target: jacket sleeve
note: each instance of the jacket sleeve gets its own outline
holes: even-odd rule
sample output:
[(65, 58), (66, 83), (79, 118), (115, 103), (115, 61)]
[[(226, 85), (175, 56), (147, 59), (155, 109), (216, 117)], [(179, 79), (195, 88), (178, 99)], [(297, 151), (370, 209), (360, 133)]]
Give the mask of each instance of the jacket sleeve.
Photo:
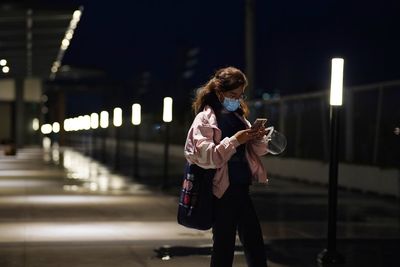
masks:
[(251, 141), (250, 143), (251, 147), (255, 154), (256, 154), (259, 156), (265, 155), (269, 152), (268, 151), (267, 147), (268, 148), (267, 138), (265, 135), (261, 138), (263, 139), (255, 140)]
[(221, 168), (231, 157), (236, 152), (236, 148), (240, 145), (235, 137), (226, 137), (217, 144), (214, 140), (216, 128), (212, 126), (208, 123), (207, 118), (203, 113), (199, 113), (196, 117), (188, 133), (185, 145), (184, 153), (187, 160), (191, 163), (197, 164), (199, 166), (206, 169), (210, 169)]

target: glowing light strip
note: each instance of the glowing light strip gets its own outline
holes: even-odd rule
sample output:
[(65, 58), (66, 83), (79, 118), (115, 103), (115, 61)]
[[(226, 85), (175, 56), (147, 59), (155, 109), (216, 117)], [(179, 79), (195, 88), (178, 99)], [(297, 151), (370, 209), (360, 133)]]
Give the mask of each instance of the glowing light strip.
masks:
[(68, 48), (70, 44), (74, 34), (74, 32), (79, 22), (82, 15), (83, 10), (83, 6), (82, 5), (79, 9), (74, 11), (73, 15), (68, 28), (61, 43), (60, 49), (58, 53), (57, 58), (54, 62), (51, 68), (51, 70), (50, 79), (53, 80), (58, 70), (61, 66), (61, 63), (65, 52)]

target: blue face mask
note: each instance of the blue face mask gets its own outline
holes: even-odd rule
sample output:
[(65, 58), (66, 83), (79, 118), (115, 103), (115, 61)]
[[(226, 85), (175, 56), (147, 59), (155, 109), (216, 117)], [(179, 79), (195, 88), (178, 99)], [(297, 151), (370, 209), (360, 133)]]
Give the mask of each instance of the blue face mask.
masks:
[(239, 99), (236, 99), (224, 97), (223, 106), (229, 111), (234, 111), (238, 109), (240, 105), (240, 103)]

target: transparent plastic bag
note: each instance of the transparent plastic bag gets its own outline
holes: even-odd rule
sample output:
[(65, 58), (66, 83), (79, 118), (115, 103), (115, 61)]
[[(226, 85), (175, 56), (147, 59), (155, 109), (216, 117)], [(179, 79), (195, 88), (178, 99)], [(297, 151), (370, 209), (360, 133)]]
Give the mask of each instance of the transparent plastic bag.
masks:
[(267, 147), (268, 152), (274, 155), (277, 155), (281, 153), (285, 150), (287, 143), (286, 137), (281, 133), (275, 130), (273, 126), (271, 126), (265, 129), (269, 131), (267, 135), (268, 149)]

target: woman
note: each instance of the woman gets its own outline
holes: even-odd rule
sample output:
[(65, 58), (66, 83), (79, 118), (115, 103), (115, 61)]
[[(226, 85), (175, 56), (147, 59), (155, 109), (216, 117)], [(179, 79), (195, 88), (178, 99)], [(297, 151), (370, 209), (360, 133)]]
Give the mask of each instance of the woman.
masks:
[(261, 228), (249, 194), (249, 186), (253, 180), (263, 183), (267, 182), (266, 171), (258, 157), (267, 153), (266, 131), (264, 126), (257, 129), (250, 129), (250, 124), (246, 117), (250, 111), (244, 101), (245, 97), (244, 92), (247, 85), (247, 80), (245, 76), (239, 69), (232, 67), (219, 69), (212, 78), (203, 87), (199, 89), (192, 105), (196, 115), (188, 134), (185, 146), (185, 157), (191, 163), (196, 164), (203, 168), (210, 169), (217, 169), (213, 181), (213, 193), (215, 197), (215, 221), (213, 227), (213, 248), (210, 267), (223, 267), (232, 266), (234, 253), (236, 234), (237, 230), (245, 253), (247, 262), (249, 267), (267, 267), (267, 262)]

